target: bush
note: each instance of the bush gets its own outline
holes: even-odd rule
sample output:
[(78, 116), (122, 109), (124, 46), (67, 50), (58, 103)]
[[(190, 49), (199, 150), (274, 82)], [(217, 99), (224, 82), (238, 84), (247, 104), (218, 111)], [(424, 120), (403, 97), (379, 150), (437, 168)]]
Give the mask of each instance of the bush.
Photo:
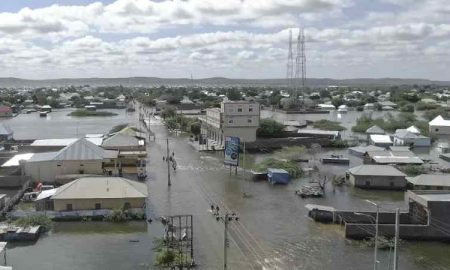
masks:
[(283, 133), (284, 127), (284, 125), (279, 123), (276, 121), (272, 119), (263, 119), (260, 121), (260, 125), (257, 131), (257, 136), (259, 137), (274, 138), (281, 137)]
[(433, 119), (439, 115), (440, 115), (444, 118), (448, 118), (450, 115), (450, 113), (442, 108), (436, 108), (438, 109), (429, 110), (424, 112), (423, 117), (428, 120), (432, 120)]
[(99, 116), (103, 117), (108, 116), (113, 116), (117, 115), (116, 113), (105, 111), (90, 111), (82, 109), (80, 110), (76, 110), (68, 114), (68, 116), (81, 117), (88, 117)]
[(124, 222), (128, 219), (126, 214), (123, 210), (117, 209), (115, 210), (113, 210), (110, 214), (105, 217), (105, 221), (120, 223), (118, 222)]
[(43, 215), (38, 215), (40, 216), (33, 216), (23, 217), (18, 219), (13, 222), (15, 225), (23, 227), (34, 226), (41, 226), (45, 229), (43, 230), (48, 230), (50, 229), (52, 224), (52, 220), (48, 217)]
[(414, 105), (412, 104), (407, 104), (403, 106), (400, 109), (401, 112), (414, 112)]
[(426, 173), (426, 169), (423, 166), (419, 165), (407, 165), (403, 166), (399, 166), (399, 168), (398, 169), (409, 176), (415, 176)]
[(313, 123), (313, 127), (316, 128), (323, 130), (340, 131), (342, 131), (346, 129), (345, 127), (341, 126), (339, 122), (332, 121), (324, 119), (323, 119)]
[(280, 160), (272, 158), (268, 158), (263, 161), (255, 165), (255, 170), (259, 172), (266, 172), (268, 168), (272, 168), (283, 169), (287, 171), (292, 178), (297, 178), (301, 176), (302, 172), (297, 163), (292, 161)]
[(416, 108), (418, 111), (433, 110), (440, 108), (440, 105), (433, 103), (428, 103), (420, 101), (416, 104)]

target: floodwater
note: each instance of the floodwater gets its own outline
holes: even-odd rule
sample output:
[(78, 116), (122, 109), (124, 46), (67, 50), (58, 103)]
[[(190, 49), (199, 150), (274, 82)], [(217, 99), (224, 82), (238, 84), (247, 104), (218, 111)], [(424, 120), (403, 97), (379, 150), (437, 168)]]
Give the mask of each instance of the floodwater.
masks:
[[(152, 130), (156, 135), (156, 140), (149, 143), (148, 184), (148, 213), (151, 218), (167, 215), (190, 214), (194, 215), (195, 257), (199, 269), (222, 269), (223, 247), (223, 224), (215, 220), (208, 210), (211, 204), (219, 204), (222, 211), (236, 212), (241, 220), (230, 224), (230, 244), (228, 262), (229, 269), (357, 269), (373, 269), (373, 248), (366, 247), (359, 241), (345, 240), (342, 226), (316, 223), (307, 218), (306, 204), (313, 203), (333, 206), (340, 209), (373, 210), (364, 200), (368, 199), (380, 202), (391, 202), (404, 207), (402, 192), (360, 190), (349, 187), (327, 188), (325, 197), (321, 199), (302, 199), (294, 194), (294, 190), (309, 179), (294, 180), (288, 186), (272, 186), (266, 182), (250, 182), (247, 174), (240, 169), (235, 177), (223, 164), (222, 153), (209, 154), (196, 152), (185, 135), (176, 136), (169, 134), (159, 121), (153, 121)], [(51, 233), (31, 245), (8, 245), (7, 260), (17, 269), (113, 269), (152, 269), (152, 257), (151, 244), (154, 238), (161, 236), (161, 227), (156, 221), (151, 224), (140, 222), (117, 224), (91, 222), (87, 223), (57, 223)], [(399, 251), (399, 269), (423, 270), (428, 269), (450, 269), (450, 245), (436, 242), (418, 242), (403, 241)], [(83, 133), (101, 133), (126, 120), (134, 123), (136, 116), (117, 116), (117, 121), (107, 121), (103, 118), (83, 119), (82, 129), (77, 131), (69, 126), (70, 132), (62, 131), (61, 127), (78, 122), (63, 115), (54, 125), (49, 121), (48, 128), (53, 130), (53, 134), (41, 133), (36, 126), (36, 132), (45, 138), (73, 137)], [(170, 152), (174, 152), (178, 167), (176, 171), (171, 171), (171, 188), (167, 184), (167, 168), (162, 158), (166, 153), (166, 138), (169, 138)], [(379, 251), (380, 269), (388, 269), (389, 259), (393, 255), (388, 250)], [(339, 175), (349, 167), (336, 165), (324, 167), (323, 174)], [(263, 159), (266, 155), (246, 155), (246, 168), (256, 161)], [(357, 157), (351, 157), (351, 167), (361, 162)], [(331, 115), (307, 115), (321, 119)], [(252, 198), (243, 198), (242, 192), (250, 194)], [(21, 127), (10, 120), (10, 127)], [(302, 116), (288, 115), (293, 120)], [(138, 238), (139, 242), (129, 242)], [(350, 111), (345, 117), (352, 116)]]
[(45, 117), (40, 117), (39, 113), (35, 112), (28, 114), (20, 114), (13, 118), (1, 119), (0, 122), (1, 122), (9, 126), (14, 132), (14, 137), (16, 140), (37, 139), (62, 138), (69, 138), (80, 137), (86, 134), (105, 133), (109, 131), (114, 125), (125, 124), (135, 119), (135, 114), (127, 112), (125, 109), (112, 109), (98, 110), (101, 111), (109, 111), (117, 114), (116, 116), (102, 117), (78, 117), (66, 116), (75, 109), (69, 108), (67, 109), (60, 109), (54, 110)]

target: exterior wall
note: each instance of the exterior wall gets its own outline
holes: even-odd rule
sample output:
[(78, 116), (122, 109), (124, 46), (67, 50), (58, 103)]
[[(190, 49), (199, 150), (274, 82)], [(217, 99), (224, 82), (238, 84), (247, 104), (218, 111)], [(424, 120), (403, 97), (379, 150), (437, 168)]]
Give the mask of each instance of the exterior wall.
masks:
[(206, 115), (205, 120), (207, 124), (216, 128), (220, 128), (221, 126), (222, 116), (220, 110), (217, 108), (211, 108), (206, 110)]
[(430, 135), (450, 135), (450, 126), (431, 126), (430, 125), (429, 130)]
[(411, 185), (413, 190), (450, 190), (450, 186), (439, 186), (423, 185)]
[(109, 199), (54, 199), (54, 211), (67, 211), (67, 204), (72, 204), (72, 210), (91, 210), (95, 209), (95, 203), (101, 203), (101, 209), (122, 209), (127, 201), (131, 208), (142, 208), (145, 202), (145, 198), (113, 198)]
[(406, 186), (406, 180), (404, 176), (398, 177), (400, 176), (359, 176), (350, 174), (350, 183), (356, 187), (368, 189), (394, 189), (392, 190), (404, 189)]
[(394, 138), (394, 145), (402, 146), (405, 145), (407, 146), (412, 145), (418, 147), (430, 146), (431, 144), (431, 139), (427, 137), (425, 138), (407, 139), (403, 139), (395, 137)]
[(54, 182), (57, 175), (74, 174), (80, 174), (80, 170), (83, 170), (83, 174), (103, 174), (102, 161), (94, 161), (51, 161), (33, 162), (29, 162), (25, 163), (25, 174), (31, 177), (32, 182)]
[(259, 127), (260, 112), (259, 103), (241, 102), (226, 102), (222, 103), (221, 110), (223, 114), (223, 128), (232, 127)]
[(241, 142), (252, 142), (256, 141), (256, 133), (257, 127), (244, 127), (246, 128), (240, 127), (242, 128), (224, 128), (223, 133), (224, 137), (231, 136), (235, 136), (239, 137)]

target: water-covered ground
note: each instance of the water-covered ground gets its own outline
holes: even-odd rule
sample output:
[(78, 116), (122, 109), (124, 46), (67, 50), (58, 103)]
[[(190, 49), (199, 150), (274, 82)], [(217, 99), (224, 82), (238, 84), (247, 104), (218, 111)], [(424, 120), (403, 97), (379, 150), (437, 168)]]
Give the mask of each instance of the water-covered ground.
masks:
[[(366, 191), (348, 187), (328, 188), (324, 199), (301, 199), (293, 193), (296, 187), (307, 179), (296, 180), (286, 186), (272, 186), (265, 182), (250, 182), (247, 174), (240, 170), (237, 176), (230, 174), (228, 168), (224, 167), (221, 153), (209, 154), (196, 152), (187, 142), (186, 135), (175, 136), (168, 134), (158, 120), (151, 128), (156, 135), (156, 142), (150, 142), (148, 149), (149, 157), (148, 169), (150, 177), (147, 182), (149, 193), (149, 213), (153, 218), (163, 215), (190, 214), (194, 215), (195, 254), (199, 269), (222, 269), (223, 247), (223, 224), (215, 220), (208, 211), (211, 204), (220, 204), (222, 210), (236, 211), (241, 218), (239, 222), (230, 224), (231, 246), (229, 252), (229, 269), (373, 269), (373, 249), (365, 246), (361, 242), (345, 240), (343, 233), (343, 228), (337, 225), (324, 225), (311, 221), (304, 206), (308, 203), (324, 204), (346, 209), (371, 209), (364, 199), (395, 203), (403, 207), (403, 193), (387, 191)], [(152, 265), (151, 243), (154, 238), (161, 236), (161, 227), (156, 223), (148, 224), (142, 222), (125, 224), (91, 223), (57, 223), (52, 232), (31, 245), (8, 245), (8, 263), (20, 269), (147, 269)], [(422, 270), (429, 269), (450, 269), (450, 245), (436, 242), (415, 242), (403, 241), (400, 251), (400, 269)], [(36, 116), (27, 122), (40, 138), (69, 137), (84, 133), (101, 133), (124, 121), (135, 121), (136, 116), (124, 115), (113, 118), (98, 118), (74, 120), (64, 115), (57, 121), (44, 121), (51, 133), (41, 132), (40, 125), (31, 125)], [(167, 136), (179, 168), (171, 174), (172, 186), (167, 187), (167, 169), (161, 158), (165, 153)], [(324, 173), (342, 174), (349, 167), (336, 165), (323, 168)], [(380, 269), (387, 269), (389, 258), (392, 254), (386, 250), (380, 252)], [(254, 162), (263, 159), (268, 155), (246, 155), (246, 166), (250, 167)], [(351, 157), (351, 167), (361, 162), (357, 157)], [(77, 130), (70, 126), (78, 121), (83, 128)], [(24, 124), (13, 124), (14, 120), (19, 118), (9, 120), (11, 127), (20, 127)], [(252, 198), (243, 198), (242, 192), (250, 193)], [(310, 117), (331, 117), (328, 115), (315, 115)], [(299, 116), (289, 115), (289, 120)], [(129, 242), (138, 238), (139, 242)]]

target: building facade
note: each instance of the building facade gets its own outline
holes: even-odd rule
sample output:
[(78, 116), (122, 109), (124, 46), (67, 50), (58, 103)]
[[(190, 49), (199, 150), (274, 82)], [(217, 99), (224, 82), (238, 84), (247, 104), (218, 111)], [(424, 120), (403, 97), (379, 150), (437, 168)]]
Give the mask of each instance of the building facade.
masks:
[(260, 118), (260, 107), (259, 103), (250, 101), (223, 101), (220, 108), (211, 108), (206, 110), (206, 116), (199, 119), (202, 121), (202, 132), (203, 137), (216, 141), (220, 145), (224, 145), (225, 137), (230, 136), (235, 136), (240, 138), (241, 142), (252, 142), (256, 141), (256, 132), (259, 126)]

